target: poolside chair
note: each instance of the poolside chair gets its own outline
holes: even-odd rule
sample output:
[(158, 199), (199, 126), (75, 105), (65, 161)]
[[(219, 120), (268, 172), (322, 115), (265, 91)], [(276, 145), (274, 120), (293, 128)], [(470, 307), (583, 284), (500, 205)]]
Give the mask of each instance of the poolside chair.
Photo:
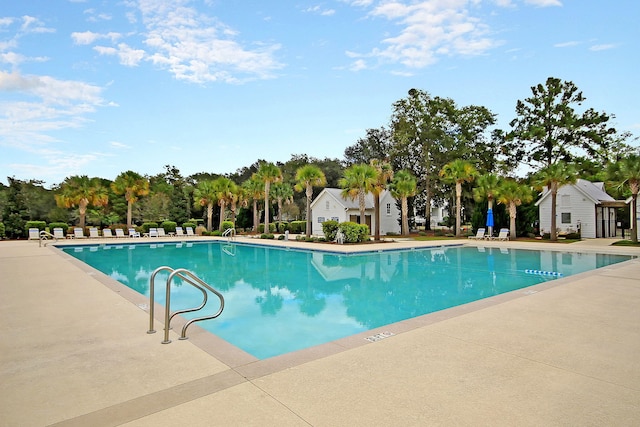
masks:
[(99, 230), (95, 227), (91, 227), (89, 230), (89, 238), (98, 238), (100, 237), (98, 231)]
[(83, 228), (77, 227), (74, 229), (73, 237), (77, 239), (87, 238), (86, 237), (84, 234), (84, 232)]
[(158, 233), (157, 228), (149, 228), (149, 237), (158, 237)]
[(114, 237), (111, 229), (109, 228), (105, 228), (104, 230), (103, 228), (102, 234), (104, 238), (112, 238)]
[(164, 228), (160, 227), (158, 228), (157, 229), (158, 237), (165, 237), (168, 235), (165, 232)]
[(186, 233), (187, 237), (194, 237), (195, 235), (195, 234), (192, 227), (186, 227)]
[(175, 232), (175, 236), (178, 237), (183, 237), (184, 235), (184, 231), (182, 227), (177, 226)]
[(116, 238), (123, 238), (125, 237), (123, 229), (119, 228), (115, 229), (115, 234)]
[(476, 235), (467, 237), (470, 239), (477, 240), (482, 240), (486, 238), (485, 234), (486, 230), (485, 228), (479, 228), (477, 231)]
[(132, 238), (137, 238), (141, 237), (140, 233), (135, 230), (135, 228), (130, 228), (129, 231), (129, 237)]
[(54, 238), (59, 239), (65, 239), (64, 230), (61, 228), (54, 228), (53, 230), (53, 234)]
[(28, 237), (29, 240), (39, 240), (40, 238), (40, 230), (37, 228), (29, 228), (29, 232)]
[(492, 240), (506, 241), (509, 240), (509, 229), (503, 228), (501, 229), (500, 230), (499, 235), (496, 237), (492, 237)]

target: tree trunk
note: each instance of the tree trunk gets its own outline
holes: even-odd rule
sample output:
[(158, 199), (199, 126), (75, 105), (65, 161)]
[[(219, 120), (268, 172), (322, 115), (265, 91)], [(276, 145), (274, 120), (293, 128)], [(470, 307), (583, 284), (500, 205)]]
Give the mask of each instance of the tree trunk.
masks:
[(553, 241), (557, 241), (557, 232), (556, 228), (557, 224), (556, 217), (556, 211), (557, 213), (556, 204), (557, 195), (556, 191), (552, 190), (551, 197), (551, 221), (550, 240)]
[(258, 231), (258, 210), (257, 201), (254, 197), (253, 204), (253, 229), (256, 234)]
[(207, 206), (207, 230), (210, 231), (212, 230), (212, 221), (213, 207), (213, 203), (208, 203)]
[(311, 233), (311, 220), (312, 222), (311, 213), (311, 207), (310, 209), (311, 198), (313, 194), (312, 186), (309, 184), (307, 184), (306, 189), (306, 237), (310, 237)]
[(366, 225), (365, 208), (365, 195), (364, 191), (360, 191), (359, 194), (359, 200), (360, 220), (360, 224), (362, 224)]
[(132, 228), (132, 202), (129, 200), (127, 200), (127, 228)]
[(401, 224), (401, 233), (404, 237), (405, 236), (409, 234), (408, 229), (408, 201), (407, 197), (402, 197), (401, 202), (401, 213), (402, 217)]
[(225, 218), (226, 203), (223, 201), (221, 201), (220, 206), (220, 213), (219, 230), (222, 231), (223, 226), (223, 222)]
[(516, 202), (510, 202), (509, 207), (510, 225), (509, 240), (515, 240), (516, 238), (516, 223), (517, 207), (515, 203)]
[(461, 234), (461, 205), (462, 187), (461, 183), (456, 182), (456, 229), (455, 236), (460, 238)]
[(265, 214), (265, 221), (264, 233), (269, 233), (269, 198), (270, 182), (267, 181), (265, 185), (265, 204), (264, 208)]
[(637, 243), (638, 241), (638, 234), (637, 205), (637, 201), (638, 193), (632, 193), (632, 199), (631, 208), (632, 212), (631, 216), (632, 220), (631, 228), (630, 233), (631, 231), (631, 238), (632, 242)]
[(88, 203), (88, 201), (82, 200), (79, 205), (79, 220), (80, 222), (79, 227), (81, 227), (84, 231), (86, 214)]
[(374, 204), (375, 226), (375, 239), (376, 241), (380, 241), (380, 199), (379, 194), (374, 194)]

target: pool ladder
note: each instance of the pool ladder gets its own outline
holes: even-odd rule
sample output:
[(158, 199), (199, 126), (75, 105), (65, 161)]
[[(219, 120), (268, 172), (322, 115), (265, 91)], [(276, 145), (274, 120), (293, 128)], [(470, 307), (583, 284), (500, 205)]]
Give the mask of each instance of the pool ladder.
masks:
[[(183, 268), (176, 269), (166, 266), (160, 266), (151, 274), (150, 281), (150, 301), (149, 308), (150, 320), (148, 334), (155, 333), (154, 326), (154, 287), (156, 275), (162, 271), (166, 271), (170, 272), (166, 285), (164, 340), (161, 344), (167, 344), (171, 342), (169, 338), (170, 323), (174, 316), (179, 314), (198, 311), (205, 307), (208, 299), (207, 289), (219, 298), (220, 305), (218, 311), (213, 314), (192, 319), (186, 322), (182, 329), (180, 340), (189, 339), (186, 335), (187, 328), (194, 322), (213, 319), (219, 317), (224, 308), (224, 298), (222, 294), (206, 283), (192, 272)], [(171, 283), (176, 276), (184, 282), (193, 286), (202, 292), (203, 296), (203, 302), (198, 306), (193, 308), (178, 310), (172, 313), (170, 311)]]

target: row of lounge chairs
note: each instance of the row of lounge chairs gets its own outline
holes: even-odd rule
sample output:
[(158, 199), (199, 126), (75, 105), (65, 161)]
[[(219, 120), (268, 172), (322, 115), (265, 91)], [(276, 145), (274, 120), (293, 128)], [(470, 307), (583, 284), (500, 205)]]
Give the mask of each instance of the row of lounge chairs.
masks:
[(500, 229), (498, 236), (493, 236), (486, 234), (486, 228), (479, 228), (475, 236), (469, 236), (469, 239), (476, 240), (492, 240), (507, 241), (509, 238), (509, 229), (505, 228)]
[[(94, 227), (89, 228), (89, 236), (85, 236), (83, 228), (75, 227), (72, 233), (68, 232), (66, 237), (62, 228), (53, 228), (53, 237), (57, 239), (73, 238), (77, 239), (90, 238), (136, 238), (141, 237), (141, 234), (133, 228), (128, 229), (128, 234), (125, 234), (124, 230), (119, 228), (115, 229), (115, 235), (109, 227), (102, 230), (102, 237), (99, 233), (98, 228)], [(166, 237), (170, 236), (183, 237), (191, 237), (196, 236), (192, 227), (186, 227), (186, 231), (181, 227), (176, 227), (175, 233), (165, 233), (164, 228), (150, 228), (148, 233), (143, 234), (146, 237)], [(32, 227), (29, 231), (29, 240), (40, 240), (40, 230)]]

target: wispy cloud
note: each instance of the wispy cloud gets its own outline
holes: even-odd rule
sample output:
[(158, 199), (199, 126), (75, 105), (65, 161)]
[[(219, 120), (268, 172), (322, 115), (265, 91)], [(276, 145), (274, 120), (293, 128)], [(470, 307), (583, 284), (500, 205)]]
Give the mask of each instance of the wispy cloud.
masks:
[(560, 48), (573, 47), (578, 45), (582, 43), (578, 41), (566, 41), (568, 42), (563, 42), (554, 44), (553, 46), (557, 48)]
[(360, 54), (360, 59), (370, 59), (382, 62), (401, 63), (410, 68), (423, 68), (436, 62), (442, 56), (466, 56), (481, 55), (502, 43), (498, 40), (494, 39), (488, 26), (479, 19), (471, 15), (466, 8), (470, 0), (434, 1), (424, 1), (414, 2), (398, 1), (358, 2), (350, 2), (357, 6), (373, 5), (368, 14), (369, 17), (386, 19), (399, 25), (401, 29), (398, 34), (381, 40), (383, 47), (374, 49), (367, 53)]
[(330, 9), (322, 8), (321, 6), (317, 5), (315, 6), (309, 7), (303, 10), (303, 12), (317, 14), (324, 16), (330, 16), (334, 15), (336, 11), (334, 9)]
[(594, 51), (600, 51), (613, 49), (617, 47), (617, 45), (615, 44), (597, 44), (590, 47), (589, 50)]
[(110, 32), (105, 34), (97, 33), (89, 31), (83, 32), (74, 32), (70, 35), (72, 39), (76, 45), (88, 45), (102, 39), (108, 39), (114, 42), (122, 38), (122, 34), (115, 32)]
[(541, 7), (545, 7), (562, 6), (562, 2), (559, 0), (525, 0), (525, 3), (530, 4), (534, 6)]

